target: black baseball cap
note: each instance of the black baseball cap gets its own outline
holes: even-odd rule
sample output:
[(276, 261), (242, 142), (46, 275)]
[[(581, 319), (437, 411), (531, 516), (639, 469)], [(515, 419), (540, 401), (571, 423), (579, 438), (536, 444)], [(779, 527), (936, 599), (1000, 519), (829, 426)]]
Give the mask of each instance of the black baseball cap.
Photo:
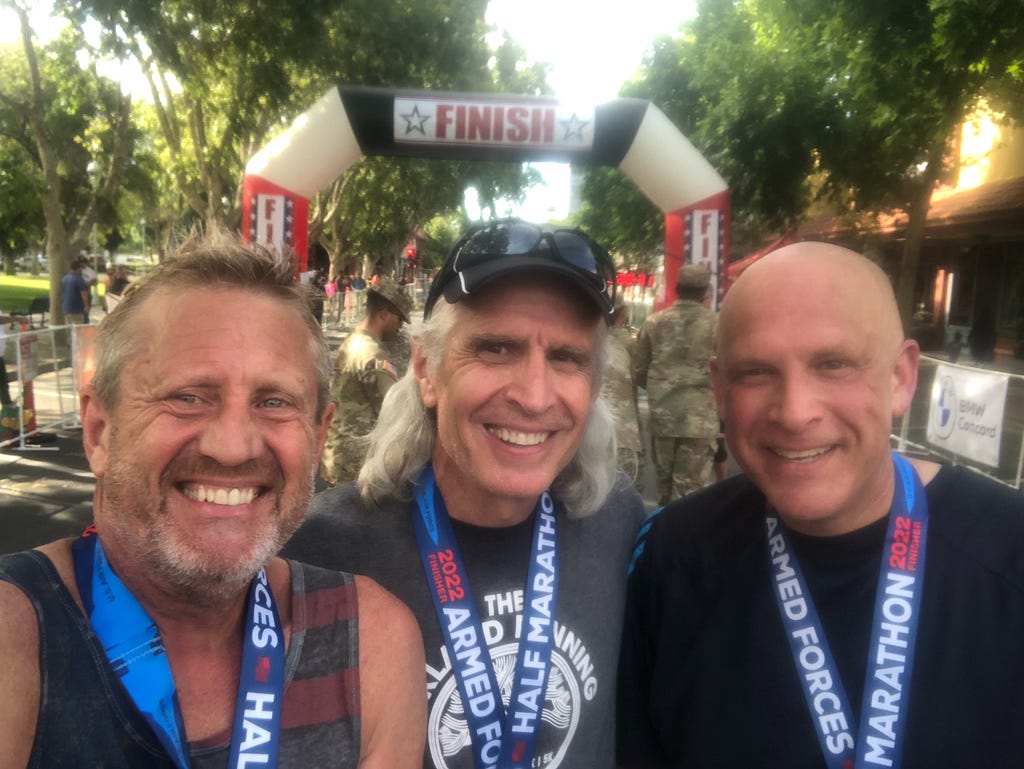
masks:
[(578, 228), (538, 225), (518, 219), (501, 219), (473, 228), (461, 237), (452, 249), (430, 287), (424, 307), (424, 319), (428, 318), (435, 304), (442, 296), (450, 303), (455, 303), (476, 292), (497, 278), (515, 273), (548, 272), (568, 278), (596, 305), (605, 321), (610, 323), (614, 307), (613, 298), (615, 271), (611, 258), (603, 248)]

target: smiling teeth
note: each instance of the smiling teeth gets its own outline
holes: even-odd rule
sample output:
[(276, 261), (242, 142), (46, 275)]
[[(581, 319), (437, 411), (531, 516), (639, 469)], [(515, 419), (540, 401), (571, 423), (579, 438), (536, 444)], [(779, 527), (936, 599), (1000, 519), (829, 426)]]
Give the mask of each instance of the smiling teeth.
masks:
[(774, 449), (775, 453), (782, 458), (793, 461), (803, 461), (815, 458), (826, 453), (829, 449), (817, 448), (801, 451), (790, 451), (778, 449)]
[(247, 488), (240, 488), (234, 487), (229, 490), (222, 487), (210, 487), (199, 485), (184, 488), (184, 495), (196, 501), (211, 503), (219, 505), (232, 506), (247, 504), (253, 501), (257, 494), (257, 490), (251, 487)]
[(490, 432), (501, 440), (515, 445), (526, 446), (533, 446), (541, 443), (548, 438), (549, 433), (528, 433), (512, 431), (502, 428), (488, 428)]

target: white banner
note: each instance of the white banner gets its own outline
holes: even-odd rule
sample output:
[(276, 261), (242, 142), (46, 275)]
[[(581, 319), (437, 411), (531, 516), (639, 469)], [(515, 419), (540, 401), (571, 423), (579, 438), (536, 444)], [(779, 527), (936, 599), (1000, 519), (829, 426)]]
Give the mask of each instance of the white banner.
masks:
[(1006, 375), (983, 372), (939, 364), (936, 370), (930, 402), (927, 430), (927, 441), (931, 444), (992, 467), (998, 467), (1002, 427), (1008, 380)]
[(696, 209), (690, 212), (688, 239), (686, 246), (686, 261), (707, 268), (711, 275), (711, 282), (708, 295), (712, 298), (712, 308), (718, 310), (719, 301), (720, 271), (721, 255), (720, 250), (723, 242), (725, 217), (721, 211), (712, 209)]
[(394, 141), (398, 143), (463, 145), (541, 146), (566, 150), (590, 150), (594, 140), (594, 111), (592, 107), (576, 109), (564, 104), (489, 100), (478, 101), (462, 98), (436, 98), (420, 97), (395, 97), (393, 111)]
[(291, 244), (292, 232), (294, 224), (292, 213), (292, 202), (286, 195), (272, 194), (258, 194), (253, 204), (251, 216), (253, 220), (252, 242), (265, 247), (277, 253), (284, 253), (284, 247)]

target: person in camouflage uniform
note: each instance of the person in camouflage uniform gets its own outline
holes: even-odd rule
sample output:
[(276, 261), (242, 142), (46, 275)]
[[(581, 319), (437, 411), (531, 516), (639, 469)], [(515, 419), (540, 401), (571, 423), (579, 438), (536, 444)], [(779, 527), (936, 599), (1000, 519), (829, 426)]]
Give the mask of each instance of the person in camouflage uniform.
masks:
[(633, 363), (633, 381), (636, 386), (646, 388), (649, 402), (652, 449), (657, 485), (658, 504), (663, 505), (703, 486), (715, 454), (719, 423), (710, 376), (710, 360), (715, 352), (717, 315), (704, 305), (711, 274), (701, 266), (688, 264), (681, 268), (677, 277), (677, 300), (670, 306), (648, 317), (638, 336)]
[(634, 341), (626, 325), (627, 313), (625, 305), (621, 299), (616, 301), (610, 332), (610, 354), (601, 394), (615, 411), (618, 464), (636, 484), (640, 476), (639, 470), (642, 451), (635, 389), (632, 384), (631, 357)]
[(368, 288), (366, 300), (366, 315), (359, 325), (345, 340), (338, 352), (331, 384), (331, 399), (336, 408), (321, 460), (321, 475), (329, 484), (336, 485), (356, 479), (367, 451), (364, 438), (374, 426), (385, 394), (401, 373), (387, 346), (397, 340), (403, 323), (408, 322), (412, 303), (399, 286), (385, 278), (377, 284)]

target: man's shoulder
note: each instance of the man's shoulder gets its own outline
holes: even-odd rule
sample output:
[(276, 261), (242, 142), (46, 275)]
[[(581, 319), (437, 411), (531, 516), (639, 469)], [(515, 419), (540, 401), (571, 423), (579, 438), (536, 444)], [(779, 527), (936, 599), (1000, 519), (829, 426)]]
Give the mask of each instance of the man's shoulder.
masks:
[(646, 515), (643, 501), (629, 477), (623, 472), (619, 471), (612, 487), (602, 504), (593, 515), (575, 520), (584, 528), (608, 530), (617, 538), (620, 531), (624, 531), (631, 538)]
[(4, 745), (5, 759), (14, 762), (10, 765), (26, 765), (36, 731), (36, 721), (40, 703), (40, 675), (39, 666), (40, 652), (39, 623), (32, 602), (19, 586), (0, 579), (0, 654), (4, 661), (3, 694), (0, 700), (0, 740)]
[(1009, 580), (1024, 593), (1024, 493), (982, 476), (964, 467), (944, 466), (925, 488), (929, 507), (929, 541), (942, 542), (946, 552), (956, 552)]
[(40, 562), (30, 554), (32, 550), (10, 554), (0, 555), (0, 624), (11, 630), (19, 628), (24, 621), (34, 618), (34, 610), (30, 594), (45, 576)]
[(931, 511), (945, 517), (955, 518), (970, 526), (983, 525), (994, 526), (1024, 535), (1024, 493), (1018, 490), (981, 475), (965, 467), (943, 465), (925, 488)]
[(397, 370), (392, 361), (389, 352), (383, 344), (369, 333), (361, 329), (357, 329), (346, 340), (343, 347), (343, 353), (345, 357), (345, 368), (348, 373), (355, 376), (363, 377), (378, 370), (385, 371), (397, 378)]
[(672, 319), (679, 316), (680, 312), (680, 306), (678, 302), (673, 303), (649, 315), (644, 324), (645, 327), (652, 328), (672, 321)]
[(363, 329), (356, 327), (342, 343), (341, 351), (350, 361), (361, 360), (374, 357), (381, 348), (379, 341), (371, 334)]
[(652, 512), (638, 532), (637, 539), (638, 553), (654, 551), (657, 559), (667, 558), (679, 562), (693, 561), (708, 564), (732, 558), (753, 544), (761, 542), (765, 507), (764, 496), (745, 475), (739, 474), (694, 492)]
[(285, 556), (299, 561), (329, 568), (342, 568), (359, 573), (368, 573), (364, 565), (372, 563), (378, 558), (386, 559), (386, 554), (399, 537), (413, 536), (410, 521), (410, 502), (393, 501), (371, 508), (362, 499), (354, 481), (318, 492), (313, 498), (307, 516), (282, 551)]
[(357, 484), (353, 481), (320, 491), (313, 496), (304, 525), (314, 521), (340, 526), (351, 526), (355, 527), (371, 525), (377, 526), (382, 521), (393, 517), (408, 508), (408, 503), (399, 501), (372, 508), (366, 504), (360, 494)]
[(712, 320), (716, 319), (715, 313), (699, 303), (683, 300), (678, 300), (671, 305), (651, 315), (646, 322), (651, 330), (664, 329), (671, 329), (689, 322), (696, 316)]

